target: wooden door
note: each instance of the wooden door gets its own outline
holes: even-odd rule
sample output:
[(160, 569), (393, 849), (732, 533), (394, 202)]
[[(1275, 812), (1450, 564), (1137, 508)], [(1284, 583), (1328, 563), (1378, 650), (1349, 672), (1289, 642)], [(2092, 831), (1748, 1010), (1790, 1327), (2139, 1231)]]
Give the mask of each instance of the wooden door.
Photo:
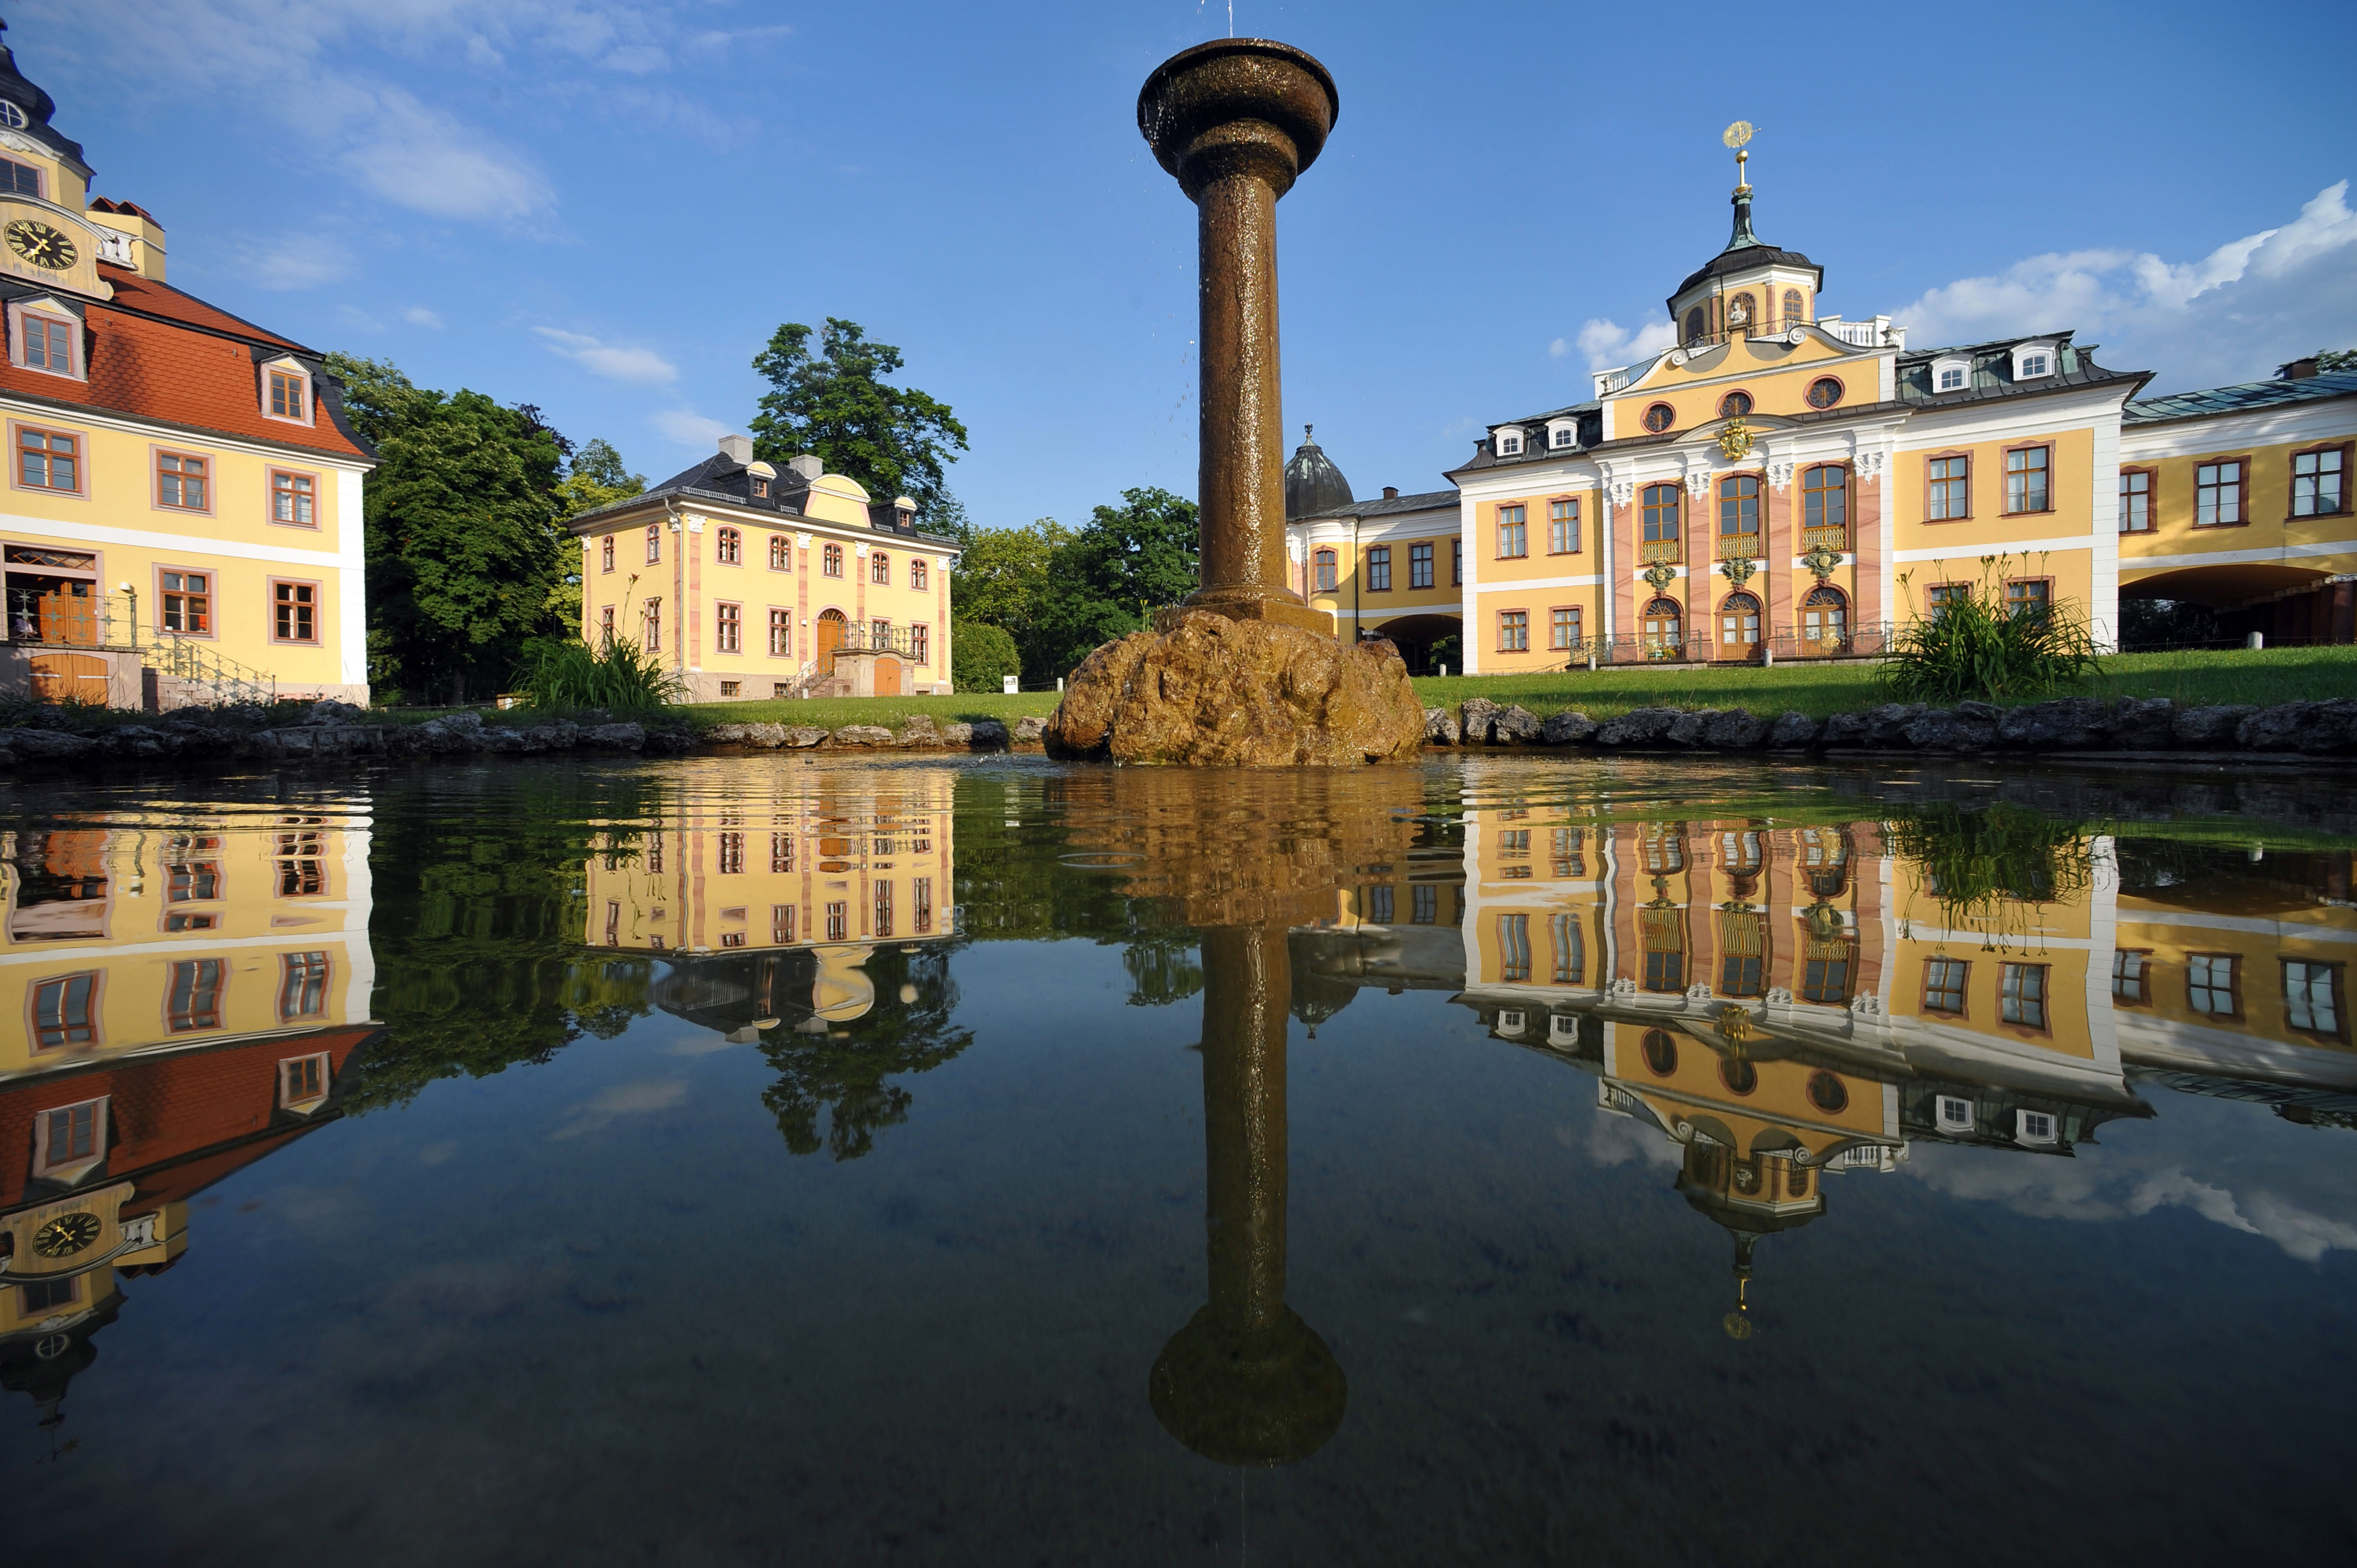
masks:
[(832, 676), (835, 671), (834, 650), (840, 645), (846, 624), (844, 617), (838, 612), (830, 610), (823, 613), (818, 621), (815, 649), (815, 660), (819, 673)]
[(36, 700), (48, 703), (70, 700), (103, 705), (108, 698), (108, 668), (106, 660), (94, 655), (55, 653), (33, 655), (29, 661), (31, 682)]
[(41, 641), (70, 646), (90, 646), (97, 643), (93, 585), (81, 581), (66, 581), (41, 596), (38, 602)]
[(902, 694), (901, 668), (899, 659), (883, 655), (875, 660), (874, 694), (879, 696), (897, 696)]

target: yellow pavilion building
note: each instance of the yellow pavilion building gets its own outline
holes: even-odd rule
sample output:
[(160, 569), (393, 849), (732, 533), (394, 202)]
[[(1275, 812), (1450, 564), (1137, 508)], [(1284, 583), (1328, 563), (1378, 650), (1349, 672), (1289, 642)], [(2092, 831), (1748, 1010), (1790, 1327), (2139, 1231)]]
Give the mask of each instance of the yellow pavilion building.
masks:
[(1288, 467), (1288, 551), (1297, 589), (1351, 634), (1391, 637), (1417, 671), (1445, 661), (1467, 673), (1533, 671), (1598, 660), (1745, 661), (1878, 654), (1895, 628), (1928, 615), (1964, 586), (1983, 587), (2016, 607), (2075, 606), (2102, 644), (2117, 642), (2123, 597), (2186, 600), (2223, 611), (2230, 628), (2293, 643), (2357, 641), (2357, 528), (2350, 471), (2357, 455), (2357, 373), (2323, 374), (2308, 360), (2266, 381), (2141, 400), (2150, 372), (2110, 370), (2065, 328), (1953, 347), (1910, 347), (1904, 324), (1824, 311), (1823, 267), (1759, 238), (1740, 154), (1730, 240), (1667, 297), (1678, 342), (1644, 361), (1596, 372), (1588, 401), (1493, 424), (1444, 490), (1360, 501), (1319, 448), (1306, 440)]

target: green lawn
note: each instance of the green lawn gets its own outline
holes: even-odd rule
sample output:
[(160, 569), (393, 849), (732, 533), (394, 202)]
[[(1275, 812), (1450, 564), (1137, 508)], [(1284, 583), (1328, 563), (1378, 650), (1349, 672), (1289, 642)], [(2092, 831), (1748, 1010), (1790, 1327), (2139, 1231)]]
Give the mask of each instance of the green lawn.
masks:
[[(1791, 664), (1764, 669), (1713, 666), (1673, 669), (1641, 667), (1517, 675), (1425, 678), (1413, 682), (1426, 706), (1452, 704), (1476, 695), (1545, 714), (1575, 707), (1599, 720), (1649, 704), (1747, 709), (1766, 715), (1794, 708), (1818, 718), (1884, 701), (1874, 664)], [(2357, 647), (2121, 655), (2106, 658), (2090, 695), (2169, 696), (2183, 706), (2233, 703), (2265, 703), (2357, 694)], [(747, 702), (699, 704), (686, 711), (698, 728), (722, 723), (763, 721), (834, 727), (860, 722), (899, 728), (909, 715), (928, 714), (940, 723), (996, 717), (1010, 725), (1026, 714), (1048, 715), (1059, 701), (1055, 693), (1028, 693), (1014, 696), (992, 694)]]

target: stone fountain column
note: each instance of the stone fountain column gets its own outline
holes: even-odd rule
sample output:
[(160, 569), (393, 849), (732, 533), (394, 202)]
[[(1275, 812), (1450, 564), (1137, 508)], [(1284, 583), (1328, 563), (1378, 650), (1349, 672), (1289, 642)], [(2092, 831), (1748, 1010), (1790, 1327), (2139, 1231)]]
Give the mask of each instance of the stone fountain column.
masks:
[(1332, 617), (1309, 607), (1286, 584), (1275, 204), (1317, 157), (1339, 113), (1339, 94), (1326, 68), (1303, 50), (1265, 39), (1231, 39), (1202, 44), (1171, 58), (1148, 77), (1138, 100), (1138, 124), (1162, 166), (1176, 178), (1199, 211), (1200, 588), (1185, 604), (1237, 618), (1272, 620), (1331, 635)]

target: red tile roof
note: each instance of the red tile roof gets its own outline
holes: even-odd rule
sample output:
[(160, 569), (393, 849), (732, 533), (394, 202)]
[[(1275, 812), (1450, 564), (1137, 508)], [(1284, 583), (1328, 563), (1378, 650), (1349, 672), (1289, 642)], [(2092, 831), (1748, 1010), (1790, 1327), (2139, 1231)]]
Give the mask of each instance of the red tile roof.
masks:
[(315, 424), (305, 425), (264, 417), (256, 349), (268, 360), (288, 351), (316, 361), (317, 355), (292, 340), (265, 331), (176, 289), (110, 264), (102, 264), (102, 274), (116, 291), (113, 304), (88, 303), (87, 381), (77, 381), (0, 361), (0, 391), (91, 407), (191, 428), (363, 458), (371, 456), (323, 407), (315, 408)]

